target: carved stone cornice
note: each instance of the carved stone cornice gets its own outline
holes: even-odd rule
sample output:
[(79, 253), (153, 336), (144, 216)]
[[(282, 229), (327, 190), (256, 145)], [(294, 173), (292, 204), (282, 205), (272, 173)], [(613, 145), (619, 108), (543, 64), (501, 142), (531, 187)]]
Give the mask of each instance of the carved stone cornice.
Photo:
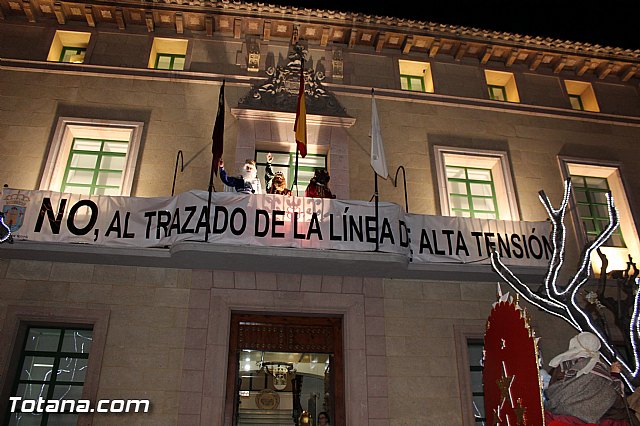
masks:
[[(347, 50), (356, 49), (378, 54), (451, 61), (475, 61), (480, 65), (514, 66), (522, 65), (534, 72), (572, 74), (580, 77), (587, 71), (602, 79), (615, 77), (623, 81), (640, 77), (640, 49), (633, 50), (579, 42), (517, 34), (407, 19), (354, 13), (247, 2), (239, 0), (82, 0), (75, 1), (41, 0), (0, 0), (0, 15), (6, 23), (18, 21), (57, 26), (64, 29), (72, 21), (85, 20), (87, 27), (110, 28), (139, 33), (141, 29), (153, 32), (173, 27), (175, 33), (198, 37), (214, 37), (241, 40), (257, 37), (263, 43), (295, 43), (294, 36), (316, 48), (329, 49), (336, 46)], [(582, 65), (587, 61), (594, 65), (586, 70)]]

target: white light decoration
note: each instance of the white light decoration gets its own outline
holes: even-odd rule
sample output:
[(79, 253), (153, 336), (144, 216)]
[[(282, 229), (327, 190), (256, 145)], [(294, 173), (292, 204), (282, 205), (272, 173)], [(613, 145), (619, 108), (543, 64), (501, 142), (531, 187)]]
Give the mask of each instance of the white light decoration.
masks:
[(542, 294), (532, 290), (517, 277), (512, 272), (501, 260), (499, 255), (495, 250), (491, 255), (491, 264), (494, 271), (528, 302), (546, 312), (563, 319), (580, 332), (588, 331), (597, 335), (602, 343), (601, 353), (609, 364), (615, 359), (623, 365), (623, 379), (633, 391), (630, 381), (640, 375), (640, 363), (638, 355), (638, 341), (640, 337), (640, 291), (636, 288), (633, 314), (629, 326), (629, 334), (633, 349), (634, 367), (629, 366), (617, 355), (615, 350), (592, 321), (590, 317), (577, 302), (577, 296), (579, 291), (589, 278), (591, 253), (607, 241), (620, 223), (619, 217), (611, 193), (607, 193), (607, 205), (609, 217), (609, 223), (594, 240), (587, 244), (582, 254), (577, 271), (566, 286), (558, 286), (557, 281), (559, 272), (564, 262), (566, 235), (564, 219), (572, 187), (570, 179), (565, 179), (563, 198), (559, 208), (555, 210), (544, 191), (539, 191), (539, 198), (552, 222), (552, 254), (543, 283)]
[(10, 227), (6, 225), (5, 221), (4, 220), (4, 213), (0, 211), (0, 229), (0, 239), (0, 243), (3, 243), (8, 241), (10, 244), (13, 243), (13, 236), (12, 236)]

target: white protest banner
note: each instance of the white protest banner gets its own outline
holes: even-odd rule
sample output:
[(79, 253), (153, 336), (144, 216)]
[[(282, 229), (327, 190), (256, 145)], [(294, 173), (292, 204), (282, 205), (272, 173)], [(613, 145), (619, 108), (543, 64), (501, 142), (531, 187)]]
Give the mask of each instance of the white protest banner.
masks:
[(207, 192), (194, 190), (171, 197), (144, 198), (134, 197), (91, 196), (47, 191), (17, 190), (5, 188), (0, 205), (15, 240), (91, 244), (115, 247), (166, 247), (181, 241), (204, 241), (205, 231), (209, 225), (209, 244), (223, 244), (361, 251), (374, 251), (378, 236), (380, 252), (404, 254), (415, 263), (488, 263), (489, 254), (493, 249), (499, 252), (507, 264), (545, 267), (548, 263), (551, 250), (549, 239), (550, 225), (546, 222), (516, 222), (436, 216), (405, 214), (399, 206), (391, 203), (380, 203), (379, 231), (376, 231), (374, 204), (366, 202), (271, 195), (253, 195), (225, 192), (213, 194), (210, 217), (207, 221)]
[(511, 221), (409, 214), (405, 216), (411, 235), (413, 263), (490, 263), (489, 257), (492, 251), (497, 251), (505, 264), (547, 267), (552, 251), (550, 236), (551, 227), (549, 222), (533, 222)]
[[(180, 241), (203, 241), (207, 224), (207, 192), (194, 190), (174, 197), (152, 198), (98, 196), (88, 196), (47, 191), (29, 191), (4, 189), (2, 202), (7, 222), (16, 240), (47, 241), (94, 244), (110, 246), (165, 247)], [(376, 232), (373, 204), (359, 201), (346, 201), (274, 195), (254, 195), (224, 192), (213, 194), (211, 209), (209, 243), (365, 251), (375, 250)], [(407, 231), (400, 206), (389, 203), (380, 203), (380, 251), (409, 254)]]

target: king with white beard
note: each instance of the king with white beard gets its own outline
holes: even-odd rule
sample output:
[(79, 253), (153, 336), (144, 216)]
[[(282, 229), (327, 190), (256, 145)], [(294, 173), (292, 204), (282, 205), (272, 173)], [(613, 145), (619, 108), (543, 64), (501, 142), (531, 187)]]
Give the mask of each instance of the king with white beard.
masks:
[(238, 192), (253, 194), (262, 194), (263, 192), (260, 180), (257, 177), (257, 171), (255, 161), (250, 159), (247, 159), (240, 172), (240, 176), (232, 177), (227, 174), (224, 168), (224, 163), (221, 158), (219, 162), (220, 177), (223, 183), (228, 186), (234, 188)]

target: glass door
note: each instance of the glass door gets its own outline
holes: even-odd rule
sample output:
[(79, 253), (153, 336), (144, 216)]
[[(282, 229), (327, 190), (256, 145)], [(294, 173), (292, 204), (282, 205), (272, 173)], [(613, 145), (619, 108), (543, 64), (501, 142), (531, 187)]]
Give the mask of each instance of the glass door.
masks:
[(318, 417), (323, 416), (330, 419), (333, 424), (344, 424), (344, 376), (342, 356), (342, 319), (335, 317), (271, 316), (266, 315), (232, 314), (226, 406), (225, 425), (234, 426), (245, 426), (261, 424), (294, 425), (317, 425)]

